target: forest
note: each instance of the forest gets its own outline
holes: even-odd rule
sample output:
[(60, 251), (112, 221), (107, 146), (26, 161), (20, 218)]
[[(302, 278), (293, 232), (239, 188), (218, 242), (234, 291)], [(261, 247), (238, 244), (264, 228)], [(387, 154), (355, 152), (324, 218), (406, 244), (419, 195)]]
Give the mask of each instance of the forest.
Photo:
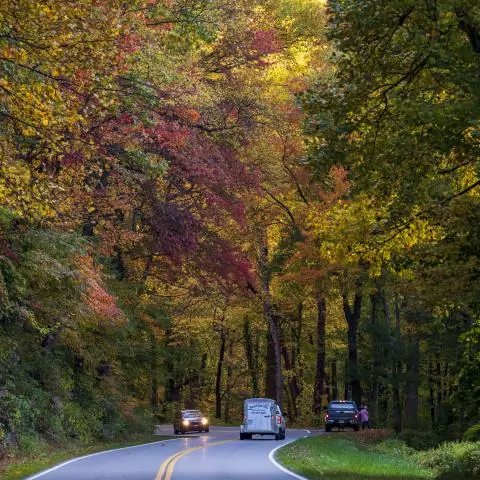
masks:
[(154, 424), (169, 423), (178, 408), (202, 408), (215, 422), (240, 425), (244, 398), (263, 396), (276, 399), (288, 413), (287, 424), (323, 428), (323, 409), (329, 400), (346, 398), (368, 404), (372, 426), (392, 429), (425, 445), (461, 438), (468, 430), (480, 438), (480, 7), (477, 0), (327, 0), (0, 0), (0, 456), (39, 441), (55, 444), (113, 439), (127, 432), (151, 431)]

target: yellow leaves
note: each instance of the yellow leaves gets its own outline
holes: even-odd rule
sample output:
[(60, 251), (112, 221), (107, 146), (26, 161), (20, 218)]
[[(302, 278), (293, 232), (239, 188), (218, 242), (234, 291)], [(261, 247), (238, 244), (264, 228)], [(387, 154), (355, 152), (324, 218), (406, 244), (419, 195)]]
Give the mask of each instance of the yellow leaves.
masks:
[(419, 211), (413, 212), (411, 217), (396, 225), (389, 224), (384, 219), (388, 218), (388, 204), (379, 205), (374, 199), (361, 195), (355, 200), (350, 202), (340, 201), (320, 213), (315, 210), (310, 210), (308, 224), (309, 234), (316, 236), (319, 240), (318, 255), (330, 264), (355, 265), (367, 262), (370, 266), (370, 274), (374, 276), (379, 275), (382, 269), (396, 258), (404, 256), (413, 249), (424, 244), (441, 240), (446, 235), (440, 227), (431, 225), (428, 221), (422, 218)]
[(95, 142), (86, 135), (89, 125), (105, 117), (106, 112), (115, 108), (112, 91), (117, 70), (115, 40), (120, 33), (119, 22), (123, 13), (122, 8), (109, 1), (83, 0), (76, 2), (60, 2), (56, 0), (0, 0), (0, 22), (10, 31), (0, 41), (0, 93), (1, 117), (0, 142), (1, 166), (0, 201), (18, 214), (38, 218), (54, 216), (57, 209), (64, 212), (67, 205), (74, 207), (76, 200), (61, 202), (61, 182), (66, 178), (59, 168), (65, 153), (73, 152), (83, 159), (95, 148)]

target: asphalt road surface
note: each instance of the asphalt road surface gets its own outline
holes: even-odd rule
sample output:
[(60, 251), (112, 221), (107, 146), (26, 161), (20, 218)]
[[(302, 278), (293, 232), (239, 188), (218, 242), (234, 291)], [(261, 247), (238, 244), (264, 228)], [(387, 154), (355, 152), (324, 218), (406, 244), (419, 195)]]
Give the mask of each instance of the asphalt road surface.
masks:
[[(273, 436), (254, 436), (252, 440), (239, 440), (239, 428), (227, 427), (210, 427), (209, 433), (183, 435), (173, 440), (166, 440), (144, 445), (103, 452), (65, 462), (45, 471), (29, 477), (28, 480), (206, 480), (291, 480), (295, 477), (283, 470), (273, 459), (275, 449), (280, 446), (293, 440), (311, 434), (306, 430), (286, 429), (286, 440), (276, 441)], [(156, 433), (162, 435), (174, 435), (171, 425), (157, 428)]]

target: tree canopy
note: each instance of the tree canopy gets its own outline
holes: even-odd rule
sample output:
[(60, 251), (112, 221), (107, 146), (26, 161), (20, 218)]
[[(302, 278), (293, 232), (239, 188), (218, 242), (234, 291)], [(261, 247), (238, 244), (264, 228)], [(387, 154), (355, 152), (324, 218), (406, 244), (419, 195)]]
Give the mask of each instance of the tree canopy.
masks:
[(296, 425), (322, 425), (321, 409), (330, 399), (347, 398), (370, 405), (372, 423), (402, 431), (417, 427), (429, 432), (429, 442), (458, 437), (480, 420), (476, 395), (480, 387), (479, 277), (480, 11), (476, 1), (241, 0), (236, 2), (199, 0), (61, 1), (0, 0), (0, 455), (35, 438), (58, 444), (67, 438), (85, 442), (150, 428), (156, 421), (169, 422), (176, 407), (201, 408), (227, 423), (239, 418), (244, 398), (261, 395), (278, 399)]

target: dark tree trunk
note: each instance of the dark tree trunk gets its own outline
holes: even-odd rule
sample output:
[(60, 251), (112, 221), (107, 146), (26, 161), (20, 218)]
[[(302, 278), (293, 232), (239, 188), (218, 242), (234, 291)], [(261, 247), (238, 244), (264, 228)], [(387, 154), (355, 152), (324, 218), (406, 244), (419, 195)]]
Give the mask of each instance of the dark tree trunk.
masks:
[(296, 397), (300, 396), (302, 389), (303, 369), (303, 364), (301, 354), (301, 344), (303, 324), (303, 303), (300, 302), (297, 307), (297, 313), (295, 325), (293, 329), (293, 334), (294, 342), (292, 350), (292, 363), (295, 369), (296, 373), (295, 383), (296, 385)]
[(459, 23), (459, 28), (466, 33), (471, 45), (473, 50), (476, 54), (480, 54), (480, 29), (478, 25), (469, 14), (467, 10), (459, 7), (454, 9), (456, 15)]
[(334, 359), (331, 364), (331, 374), (332, 392), (332, 396), (333, 400), (338, 399), (338, 384), (337, 367), (337, 363)]
[(222, 388), (222, 377), (224, 360), (225, 354), (226, 336), (223, 331), (221, 335), (219, 355), (217, 366), (216, 378), (215, 387), (215, 417), (219, 419), (221, 418), (222, 410), (221, 412)]
[(115, 255), (112, 260), (112, 264), (118, 274), (117, 276), (118, 280), (123, 280), (125, 279), (127, 275), (127, 271), (123, 256), (122, 251), (118, 246), (115, 246), (114, 249)]
[(265, 396), (268, 398), (275, 398), (276, 393), (275, 382), (275, 374), (274, 351), (273, 343), (272, 341), (270, 331), (266, 335), (266, 351), (265, 374)]
[(326, 349), (325, 336), (326, 314), (326, 302), (324, 297), (320, 297), (317, 301), (317, 344), (316, 367), (313, 397), (313, 412), (319, 415), (322, 411), (322, 402), (324, 391), (325, 369), (325, 359)]
[(230, 420), (230, 410), (231, 390), (233, 382), (233, 363), (232, 365), (233, 357), (233, 341), (230, 341), (228, 348), (227, 371), (226, 383), (227, 385), (227, 391), (225, 392), (224, 419), (227, 424)]
[(430, 410), (430, 416), (432, 429), (436, 424), (436, 414), (435, 403), (434, 388), (433, 369), (433, 365), (432, 356), (429, 354), (428, 375), (429, 400)]
[(393, 401), (393, 417), (394, 429), (397, 434), (402, 431), (402, 414), (400, 398), (400, 393), (399, 386), (396, 380), (393, 385), (392, 391)]
[(295, 371), (294, 366), (291, 361), (289, 351), (285, 344), (283, 337), (282, 338), (282, 354), (286, 371), (289, 372), (289, 376), (287, 386), (287, 399), (288, 409), (291, 419), (294, 420), (297, 415), (297, 407), (296, 400), (299, 394), (296, 375)]
[(349, 373), (349, 361), (348, 358), (345, 362), (345, 377), (344, 388), (344, 392), (343, 399), (347, 399), (351, 398), (351, 385)]
[(166, 402), (176, 402), (180, 401), (181, 393), (181, 385), (177, 384), (173, 378), (169, 378), (167, 383), (166, 396)]
[(445, 362), (444, 371), (442, 376), (443, 384), (443, 399), (447, 400), (451, 393), (451, 389), (452, 383), (450, 380), (449, 375), (449, 365), (448, 361)]
[(151, 389), (150, 396), (150, 402), (151, 406), (155, 411), (158, 406), (158, 380), (157, 378), (158, 360), (157, 342), (156, 340), (155, 333), (151, 327), (150, 334), (150, 357), (151, 355), (150, 362)]
[(378, 306), (381, 305), (381, 296), (380, 291), (378, 287), (374, 294), (370, 296), (371, 306), (371, 316), (372, 332), (371, 336), (372, 350), (372, 368), (371, 383), (372, 387), (371, 396), (371, 411), (376, 419), (380, 419), (379, 410), (379, 396), (380, 388), (379, 383), (380, 372), (382, 369), (382, 353), (383, 347), (380, 343), (378, 314)]
[(437, 408), (441, 409), (440, 408), (442, 403), (442, 372), (441, 363), (438, 357), (437, 356), (436, 363), (435, 373), (436, 383), (436, 402)]
[(410, 353), (408, 357), (409, 359), (407, 365), (406, 397), (405, 414), (405, 426), (413, 428), (418, 425), (418, 415), (419, 399), (418, 395), (419, 387), (419, 368), (420, 358), (419, 343), (417, 339), (413, 338), (410, 347)]
[(244, 342), (245, 351), (249, 373), (251, 381), (252, 389), (252, 396), (257, 398), (259, 394), (258, 367), (256, 359), (256, 355), (258, 355), (258, 351), (255, 351), (254, 348), (250, 324), (248, 317), (246, 317), (243, 324)]
[(350, 305), (348, 298), (346, 294), (342, 294), (344, 314), (348, 325), (348, 377), (350, 385), (352, 398), (359, 406), (362, 400), (362, 393), (359, 376), (358, 361), (358, 350), (357, 345), (358, 329), (361, 311), (362, 297), (359, 281), (357, 281), (357, 290), (354, 295), (353, 306)]
[(330, 376), (326, 370), (325, 375), (325, 394), (327, 402), (328, 404), (332, 399), (331, 379)]
[(401, 340), (400, 321), (400, 314), (398, 301), (396, 298), (395, 303), (395, 341), (393, 351), (393, 383), (392, 387), (393, 401), (393, 411), (394, 429), (397, 434), (401, 432), (402, 428), (402, 412), (400, 396), (400, 387), (401, 361), (399, 360)]
[(283, 380), (281, 354), (280, 335), (280, 329), (278, 317), (273, 310), (271, 299), (270, 284), (271, 277), (268, 260), (268, 246), (264, 235), (260, 249), (260, 254), (259, 259), (262, 278), (263, 296), (263, 306), (264, 316), (268, 325), (272, 343), (274, 356), (274, 368), (275, 394), (274, 398), (283, 409)]

